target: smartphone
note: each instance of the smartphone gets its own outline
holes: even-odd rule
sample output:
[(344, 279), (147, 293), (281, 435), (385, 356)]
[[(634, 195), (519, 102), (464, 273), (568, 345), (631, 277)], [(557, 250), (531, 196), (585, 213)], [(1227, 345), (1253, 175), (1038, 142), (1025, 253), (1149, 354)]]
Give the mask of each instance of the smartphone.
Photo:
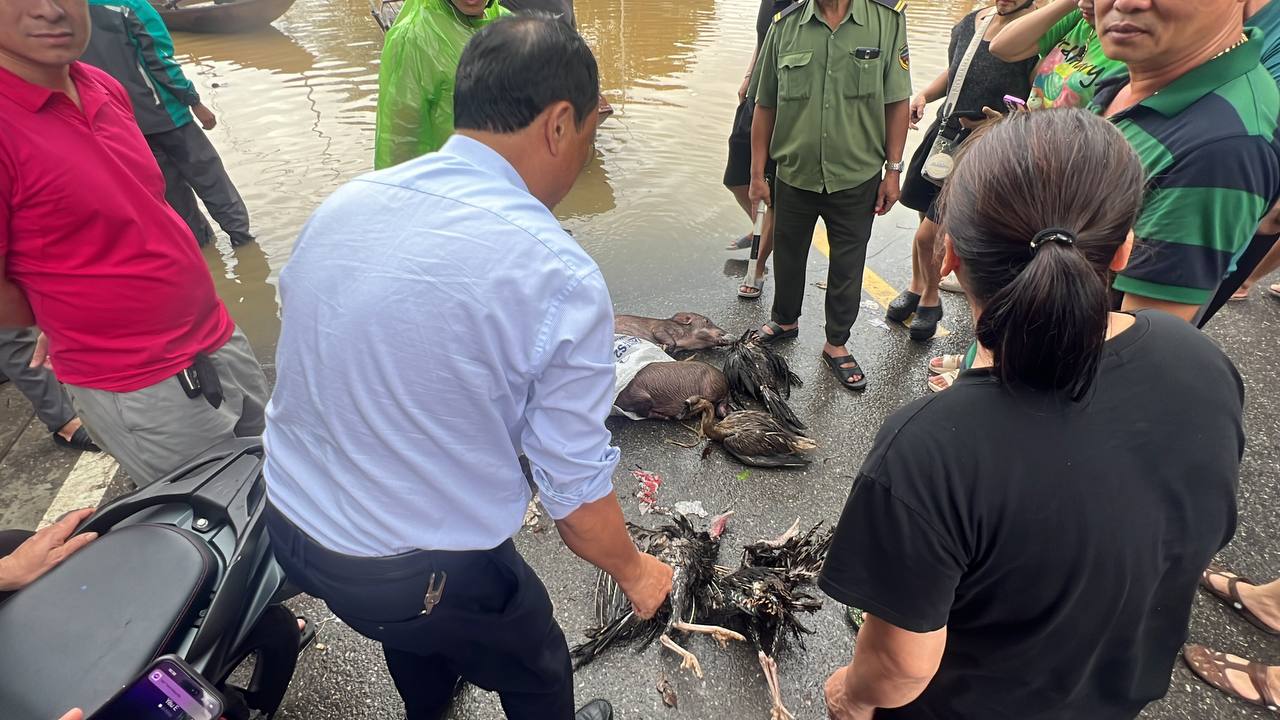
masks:
[(174, 655), (166, 655), (158, 659), (134, 682), (127, 686), (93, 716), (93, 720), (219, 720), (224, 710), (224, 702), (213, 687), (180, 658)]
[(878, 59), (882, 53), (879, 47), (859, 47), (855, 49), (854, 55), (856, 59), (863, 60), (871, 60)]

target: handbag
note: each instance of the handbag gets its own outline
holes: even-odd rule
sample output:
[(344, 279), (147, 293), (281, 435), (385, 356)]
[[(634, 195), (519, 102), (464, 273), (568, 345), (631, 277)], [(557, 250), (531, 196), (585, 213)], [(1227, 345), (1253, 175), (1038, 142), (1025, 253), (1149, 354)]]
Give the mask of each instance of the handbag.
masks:
[(992, 12), (989, 16), (976, 26), (974, 35), (960, 62), (945, 103), (937, 135), (921, 171), (922, 177), (940, 187), (955, 169), (955, 157), (966, 135), (958, 122), (953, 122), (951, 115), (959, 98), (969, 70), (984, 37), (998, 13)]

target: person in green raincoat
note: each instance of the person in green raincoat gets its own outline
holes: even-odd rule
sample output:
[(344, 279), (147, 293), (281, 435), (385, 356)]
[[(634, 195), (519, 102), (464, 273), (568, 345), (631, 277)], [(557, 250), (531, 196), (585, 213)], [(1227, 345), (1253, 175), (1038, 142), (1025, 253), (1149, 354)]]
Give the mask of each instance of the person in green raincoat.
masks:
[(375, 142), (374, 169), (383, 169), (440, 149), (454, 130), (453, 95), (456, 71), (463, 48), (472, 35), (496, 19), (511, 14), (494, 0), (406, 0), (398, 17), (387, 33), (381, 61)]

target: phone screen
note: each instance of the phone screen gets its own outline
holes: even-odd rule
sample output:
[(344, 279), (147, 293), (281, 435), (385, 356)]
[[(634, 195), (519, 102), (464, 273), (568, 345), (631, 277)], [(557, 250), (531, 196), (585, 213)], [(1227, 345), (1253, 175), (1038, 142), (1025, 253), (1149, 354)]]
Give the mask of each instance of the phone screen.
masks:
[(135, 682), (124, 690), (94, 716), (94, 720), (216, 720), (222, 713), (221, 701), (204, 687), (204, 683), (194, 677), (191, 671), (169, 658), (160, 658)]

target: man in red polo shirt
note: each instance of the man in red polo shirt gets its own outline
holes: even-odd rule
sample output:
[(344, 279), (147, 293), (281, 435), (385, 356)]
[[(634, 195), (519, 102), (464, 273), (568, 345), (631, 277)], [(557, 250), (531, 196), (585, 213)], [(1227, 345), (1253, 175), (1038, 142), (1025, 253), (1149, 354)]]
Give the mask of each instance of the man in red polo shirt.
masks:
[(127, 94), (108, 74), (76, 61), (89, 41), (87, 0), (3, 0), (0, 4), (0, 327), (39, 326), (46, 336), (54, 368), (93, 437), (116, 458), (138, 484), (150, 483), (227, 437), (260, 434), (267, 395), (265, 378), (243, 334), (236, 328), (214, 290), (212, 278), (188, 228), (164, 201), (164, 179), (134, 120)]

